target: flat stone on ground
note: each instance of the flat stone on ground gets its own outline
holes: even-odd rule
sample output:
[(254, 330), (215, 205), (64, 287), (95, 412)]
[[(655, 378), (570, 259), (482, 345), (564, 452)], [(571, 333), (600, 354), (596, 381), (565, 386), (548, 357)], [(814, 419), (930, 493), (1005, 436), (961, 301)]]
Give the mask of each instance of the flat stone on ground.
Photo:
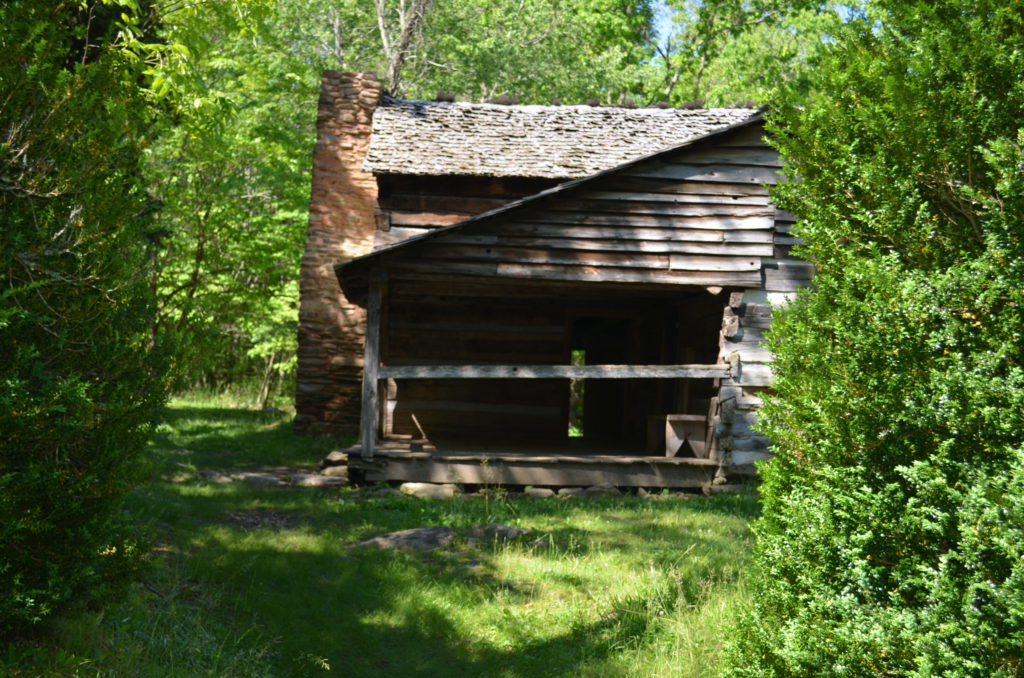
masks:
[(555, 496), (555, 492), (549, 488), (541, 488), (529, 487), (524, 490), (523, 494), (528, 497), (537, 498), (549, 498)]
[(584, 488), (576, 487), (564, 487), (558, 490), (558, 497), (578, 497), (583, 496), (585, 491)]
[(222, 484), (230, 483), (234, 480), (229, 476), (213, 469), (204, 469), (199, 472), (199, 475), (202, 479), (210, 482)]
[(361, 542), (358, 546), (385, 549), (393, 549), (403, 551), (430, 551), (452, 544), (455, 539), (455, 533), (452, 529), (445, 527), (424, 527), (404, 530), (381, 535)]
[(334, 487), (341, 486), (346, 484), (346, 478), (342, 477), (337, 477), (329, 475), (307, 474), (296, 473), (289, 476), (289, 479), (292, 485), (304, 487)]
[(412, 482), (402, 483), (399, 489), (402, 494), (421, 498), (438, 499), (444, 499), (451, 498), (462, 492), (455, 484), (441, 484)]
[(321, 462), (321, 466), (326, 466), (347, 465), (348, 455), (344, 450), (334, 450), (325, 456)]
[(515, 527), (499, 524), (485, 524), (475, 525), (470, 528), (470, 532), (473, 537), (480, 538), (490, 538), (502, 541), (506, 541), (520, 537), (529, 533), (528, 529)]
[(348, 477), (348, 473), (347, 466), (341, 465), (343, 466), (330, 466), (326, 467), (321, 470), (321, 475), (342, 479)]
[(236, 479), (243, 481), (250, 485), (260, 487), (267, 487), (278, 486), (284, 484), (282, 480), (276, 476), (267, 474), (244, 472), (235, 475)]
[(585, 497), (594, 498), (601, 498), (618, 497), (622, 496), (621, 491), (617, 488), (609, 484), (610, 485), (597, 485), (586, 488), (583, 492)]

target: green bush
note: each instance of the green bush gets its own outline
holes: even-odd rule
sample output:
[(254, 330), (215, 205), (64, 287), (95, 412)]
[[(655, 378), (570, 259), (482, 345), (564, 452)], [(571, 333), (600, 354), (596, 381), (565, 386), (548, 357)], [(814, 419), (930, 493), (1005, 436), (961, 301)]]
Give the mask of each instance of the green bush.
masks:
[(88, 9), (76, 3), (15, 2), (0, 5), (0, 160), (0, 537), (0, 633), (25, 629), (74, 596), (78, 598), (130, 562), (131, 549), (118, 518), (119, 501), (136, 480), (138, 457), (163, 398), (163, 361), (150, 336), (152, 311), (147, 276), (145, 193), (140, 189), (136, 169), (148, 107), (138, 91), (139, 65), (126, 53), (108, 48), (113, 20), (123, 9), (108, 3)]
[(777, 456), (762, 467), (764, 516), (757, 526), (755, 601), (738, 631), (733, 653), (735, 676), (1024, 676), (1024, 194), (1024, 82), (1024, 6), (1013, 2), (942, 0), (925, 4), (881, 0), (839, 37), (817, 75), (824, 94), (804, 110), (779, 112), (772, 129), (796, 179), (781, 189), (776, 198), (801, 218), (802, 252), (818, 266), (814, 288), (775, 315), (769, 344), (776, 356), (777, 392), (761, 418), (761, 429), (775, 441)]

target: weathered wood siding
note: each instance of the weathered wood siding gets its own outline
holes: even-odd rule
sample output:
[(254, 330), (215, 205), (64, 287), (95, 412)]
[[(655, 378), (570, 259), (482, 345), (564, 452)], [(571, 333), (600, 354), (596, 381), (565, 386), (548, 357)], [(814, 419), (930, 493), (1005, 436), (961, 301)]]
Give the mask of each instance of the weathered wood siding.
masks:
[(383, 175), (377, 177), (378, 191), (377, 228), (374, 241), (374, 249), (379, 249), (421, 234), (462, 221), (469, 217), (503, 206), (510, 202), (546, 189), (559, 182), (552, 179), (471, 177), (446, 177), (403, 175)]
[[(388, 261), (387, 265), (399, 271), (550, 280), (674, 284), (791, 291), (810, 276), (806, 266), (789, 258), (791, 217), (775, 209), (764, 186), (777, 181), (779, 164), (776, 152), (762, 142), (763, 129), (758, 124), (713, 138), (706, 144), (628, 167), (466, 228), (456, 228)], [(396, 217), (406, 221), (411, 215), (392, 211), (382, 216), (394, 231)], [(431, 207), (430, 216), (436, 218), (441, 208)], [(412, 202), (391, 202), (389, 209)]]

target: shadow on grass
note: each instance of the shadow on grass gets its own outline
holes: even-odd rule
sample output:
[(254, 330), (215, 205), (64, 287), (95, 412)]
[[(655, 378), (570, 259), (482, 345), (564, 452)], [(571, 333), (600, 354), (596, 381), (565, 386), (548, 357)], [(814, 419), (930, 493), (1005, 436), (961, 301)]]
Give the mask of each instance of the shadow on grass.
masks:
[[(335, 494), (293, 489), (259, 490), (235, 486), (219, 487), (157, 485), (149, 489), (146, 503), (188, 556), (187, 568), (195, 579), (226, 588), (231, 623), (260, 629), (263, 636), (272, 638), (282, 675), (318, 675), (318, 662), (329, 663), (332, 673), (348, 676), (565, 676), (641, 642), (653, 618), (696, 600), (701, 579), (719, 575), (721, 562), (710, 559), (691, 568), (684, 581), (665, 580), (644, 592), (615, 601), (603, 614), (537, 623), (531, 609), (532, 583), (500, 577), (496, 559), (510, 550), (525, 557), (556, 563), (615, 550), (634, 551), (637, 569), (655, 563), (667, 569), (693, 551), (722, 554), (739, 568), (745, 559), (746, 540), (709, 530), (708, 521), (726, 520), (742, 525), (756, 513), (756, 500), (748, 496), (647, 503), (633, 498), (590, 501), (530, 500), (487, 502), (477, 499), (427, 501), (404, 497), (356, 501), (352, 491)], [(538, 526), (528, 540), (509, 545), (457, 543), (451, 550), (415, 555), (357, 548), (359, 540), (389, 531), (433, 525), (449, 525), (465, 538), (469, 524), (506, 521)], [(240, 529), (228, 520), (232, 512), (257, 509), (283, 511), (297, 518), (289, 529)], [(547, 580), (580, 591), (588, 585), (583, 576), (555, 572)], [(679, 511), (693, 516), (694, 528), (678, 523)], [(575, 520), (596, 527), (566, 527)]]
[(329, 451), (350, 445), (354, 439), (338, 439), (296, 436), (292, 431), (291, 417), (279, 411), (266, 412), (240, 408), (189, 406), (168, 406), (154, 442), (156, 449), (164, 451), (183, 448), (192, 452), (188, 461), (200, 468), (214, 468), (224, 470), (249, 469), (262, 466), (313, 467)]

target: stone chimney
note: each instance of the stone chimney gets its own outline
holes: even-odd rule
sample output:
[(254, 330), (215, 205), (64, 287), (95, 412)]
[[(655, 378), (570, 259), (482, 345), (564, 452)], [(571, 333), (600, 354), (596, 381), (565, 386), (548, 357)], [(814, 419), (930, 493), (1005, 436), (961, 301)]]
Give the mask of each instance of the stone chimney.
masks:
[(301, 268), (295, 429), (301, 433), (346, 435), (356, 433), (359, 426), (365, 312), (344, 297), (333, 271), (333, 265), (373, 251), (377, 186), (374, 176), (361, 170), (370, 143), (372, 116), (380, 96), (380, 85), (373, 73), (342, 73), (328, 70), (323, 74), (317, 119), (317, 141), (314, 152), (308, 233)]

